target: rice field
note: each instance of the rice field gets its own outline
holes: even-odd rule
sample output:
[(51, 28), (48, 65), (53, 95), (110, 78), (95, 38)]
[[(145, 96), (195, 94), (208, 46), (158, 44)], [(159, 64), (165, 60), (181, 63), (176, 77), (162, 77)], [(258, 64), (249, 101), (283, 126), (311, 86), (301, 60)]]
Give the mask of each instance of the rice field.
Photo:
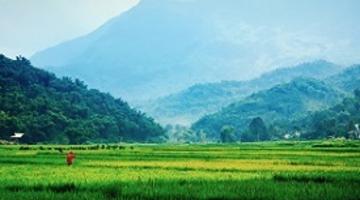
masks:
[[(312, 142), (282, 142), (250, 143), (225, 145), (215, 144), (194, 145), (150, 144), (95, 145), (73, 146), (40, 145), (32, 146), (10, 145), (0, 145), (0, 199), (272, 199), (276, 200), (307, 199), (360, 199), (360, 141), (314, 141)], [(70, 151), (76, 152), (76, 159), (72, 166), (66, 166), (65, 154)]]

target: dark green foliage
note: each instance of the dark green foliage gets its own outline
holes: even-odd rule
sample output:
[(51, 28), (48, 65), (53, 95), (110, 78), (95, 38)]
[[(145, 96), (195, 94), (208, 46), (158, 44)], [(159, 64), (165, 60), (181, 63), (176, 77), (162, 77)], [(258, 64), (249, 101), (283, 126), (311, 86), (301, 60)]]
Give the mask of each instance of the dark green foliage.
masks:
[(31, 66), (29, 61), (22, 57), (12, 60), (0, 54), (0, 139), (8, 139), (11, 134), (15, 132), (25, 132), (23, 142), (30, 143), (44, 142), (59, 143), (70, 143), (75, 144), (84, 143), (90, 141), (103, 141), (116, 142), (120, 140), (145, 141), (155, 140), (159, 136), (163, 135), (163, 129), (151, 119), (144, 114), (129, 107), (129, 105), (120, 99), (115, 99), (110, 95), (94, 89), (87, 89), (87, 87), (82, 81), (78, 80), (73, 81), (69, 78), (65, 77), (61, 79), (57, 78), (52, 74), (40, 69), (37, 69)]
[(105, 186), (102, 192), (103, 192), (103, 193), (107, 200), (108, 199), (118, 199), (120, 197), (122, 192), (121, 187), (119, 184), (114, 184), (110, 185), (106, 187)]
[(250, 122), (247, 134), (246, 133), (243, 137), (242, 135), (242, 141), (254, 141), (254, 139), (257, 141), (262, 141), (271, 139), (270, 138), (267, 129), (264, 122), (261, 117), (256, 117)]
[[(222, 109), (221, 111), (214, 114), (203, 117), (191, 127), (196, 131), (202, 130), (206, 132), (208, 138), (217, 138), (223, 125), (230, 125), (236, 128), (236, 135), (241, 135), (243, 140), (247, 141), (264, 140), (270, 139), (270, 137), (266, 132), (260, 133), (263, 130), (257, 130), (253, 126), (249, 126), (254, 118), (261, 117), (262, 121), (270, 125), (274, 124), (277, 126), (270, 126), (269, 132), (274, 133), (284, 124), (288, 125), (289, 120), (299, 118), (307, 115), (310, 111), (314, 111), (324, 109), (341, 101), (342, 96), (338, 91), (333, 89), (323, 82), (312, 79), (299, 78), (294, 80), (290, 83), (279, 85), (268, 90), (261, 91)], [(274, 135), (270, 136), (275, 139)], [(255, 122), (261, 120), (255, 120)]]
[(302, 127), (302, 133), (301, 137), (308, 139), (313, 139), (331, 137), (339, 137), (354, 138), (359, 139), (360, 131), (357, 127), (359, 127), (360, 121), (360, 100), (359, 89), (354, 91), (354, 98), (345, 98), (342, 102), (331, 108), (326, 110), (315, 112), (308, 116), (302, 119), (296, 121), (291, 123), (297, 124), (297, 126)]
[(360, 85), (359, 88), (354, 91), (354, 96), (358, 99), (360, 99)]
[(229, 143), (234, 142), (236, 141), (235, 137), (234, 133), (235, 135), (235, 128), (231, 126), (224, 126), (221, 130), (220, 135), (220, 139), (222, 143)]
[(18, 192), (27, 190), (30, 191), (48, 191), (58, 193), (71, 192), (75, 192), (77, 189), (74, 183), (65, 183), (63, 184), (44, 185), (42, 185), (40, 184), (29, 187), (17, 185), (11, 185), (4, 188), (12, 192)]

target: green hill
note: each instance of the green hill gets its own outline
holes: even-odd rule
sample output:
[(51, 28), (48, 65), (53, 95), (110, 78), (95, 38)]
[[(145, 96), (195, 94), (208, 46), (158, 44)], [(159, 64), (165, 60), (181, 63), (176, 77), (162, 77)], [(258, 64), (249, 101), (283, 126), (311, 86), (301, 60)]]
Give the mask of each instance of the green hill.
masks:
[(360, 65), (354, 65), (350, 67), (341, 72), (341, 73), (328, 77), (325, 81), (340, 89), (346, 92), (351, 93), (356, 89), (358, 89), (360, 86)]
[(141, 141), (143, 142), (155, 140), (163, 135), (163, 129), (150, 118), (143, 113), (130, 108), (128, 104), (120, 99), (115, 99), (111, 95), (92, 89), (88, 89), (84, 83), (78, 80), (73, 81), (67, 77), (60, 79), (52, 74), (40, 69), (34, 68), (26, 58), (19, 57), (14, 61), (0, 54), (0, 139), (8, 139), (11, 134), (15, 132), (25, 132), (23, 142), (30, 143), (73, 143), (95, 142), (99, 141), (106, 142), (117, 142), (121, 140)]
[(341, 67), (323, 60), (319, 60), (314, 62), (304, 63), (293, 67), (285, 68), (281, 68), (264, 74), (258, 78), (247, 81), (224, 81), (217, 83), (213, 83), (197, 84), (181, 92), (174, 94), (145, 103), (141, 108), (152, 116), (158, 121), (163, 124), (177, 124), (188, 125), (199, 119), (204, 115), (214, 113), (218, 111), (222, 108), (234, 102), (238, 101), (251, 94), (263, 90), (268, 89), (278, 84), (289, 82), (295, 78), (304, 77), (310, 78), (323, 79), (338, 73), (341, 69)]
[(224, 108), (220, 111), (214, 114), (203, 117), (191, 126), (193, 130), (206, 132), (208, 138), (214, 139), (218, 139), (221, 129), (225, 126), (230, 126), (234, 127), (236, 135), (238, 139), (247, 131), (252, 120), (260, 118), (267, 124), (271, 124), (278, 121), (294, 119), (304, 116), (311, 111), (314, 111), (328, 108), (330, 106), (340, 102), (343, 94), (329, 86), (323, 82), (314, 79), (298, 78), (289, 83), (278, 85), (270, 89), (259, 92), (245, 98)]
[[(309, 115), (302, 119), (291, 122), (290, 124), (294, 124), (291, 128), (296, 128), (289, 132), (299, 131), (300, 137), (306, 139), (314, 139), (334, 137), (338, 137), (355, 138), (360, 139), (360, 91), (358, 88), (354, 93), (354, 97), (349, 97), (345, 98), (342, 102), (328, 109), (320, 111), (315, 112)], [(360, 88), (360, 85), (357, 86)]]

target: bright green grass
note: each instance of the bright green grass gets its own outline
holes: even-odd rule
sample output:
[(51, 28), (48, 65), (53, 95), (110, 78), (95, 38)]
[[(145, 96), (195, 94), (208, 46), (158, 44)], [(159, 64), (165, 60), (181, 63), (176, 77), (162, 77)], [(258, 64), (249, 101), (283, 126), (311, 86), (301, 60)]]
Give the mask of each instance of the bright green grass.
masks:
[[(20, 146), (0, 146), (0, 199), (275, 199), (360, 199), (360, 141), (316, 141), (314, 142), (277, 142), (222, 145), (126, 145), (124, 149), (74, 150), (77, 157), (74, 165), (70, 167), (65, 165), (65, 154), (69, 149), (61, 153), (50, 146), (29, 146), (32, 150), (19, 150)], [(91, 146), (77, 146), (77, 148), (87, 148)], [(64, 148), (70, 148), (70, 146), (60, 146)]]

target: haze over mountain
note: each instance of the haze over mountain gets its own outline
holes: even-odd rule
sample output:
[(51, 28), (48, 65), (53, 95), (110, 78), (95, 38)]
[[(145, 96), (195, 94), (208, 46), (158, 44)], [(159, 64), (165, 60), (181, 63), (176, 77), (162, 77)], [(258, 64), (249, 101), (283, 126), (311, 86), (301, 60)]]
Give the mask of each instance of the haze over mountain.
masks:
[(360, 25), (357, 21), (359, 2), (355, 1), (331, 2), (322, 0), (312, 1), (292, 1), (278, 0), (266, 2), (258, 0), (250, 1), (226, 0), (222, 1), (212, 0), (143, 0), (135, 7), (129, 11), (111, 20), (92, 33), (45, 50), (34, 55), (31, 59), (35, 65), (44, 67), (60, 75), (69, 75), (86, 81), (90, 86), (110, 92), (114, 95), (123, 97), (132, 102), (163, 96), (179, 91), (197, 83), (212, 82), (224, 80), (241, 80), (253, 78), (264, 72), (269, 71), (278, 66), (287, 66), (305, 61), (317, 59), (324, 59), (340, 64), (354, 63), (358, 61)]
[(345, 69), (345, 70), (340, 73), (334, 75), (327, 78), (326, 77), (326, 82), (327, 82), (337, 88), (346, 92), (351, 93), (355, 90), (360, 88), (360, 65), (358, 64)]
[[(293, 67), (281, 68), (275, 70), (264, 74), (257, 78), (247, 81), (225, 81), (214, 83), (209, 83), (197, 84), (178, 93), (172, 94), (168, 96), (157, 99), (153, 101), (144, 102), (144, 104), (140, 108), (153, 117), (159, 122), (163, 124), (179, 124), (187, 126), (194, 122), (204, 115), (213, 113), (230, 104), (258, 91), (268, 89), (278, 84), (289, 82), (296, 78), (303, 77), (319, 79), (323, 79), (338, 73), (343, 68), (337, 65), (321, 60), (313, 62), (305, 63)], [(341, 79), (334, 76), (334, 80)]]

